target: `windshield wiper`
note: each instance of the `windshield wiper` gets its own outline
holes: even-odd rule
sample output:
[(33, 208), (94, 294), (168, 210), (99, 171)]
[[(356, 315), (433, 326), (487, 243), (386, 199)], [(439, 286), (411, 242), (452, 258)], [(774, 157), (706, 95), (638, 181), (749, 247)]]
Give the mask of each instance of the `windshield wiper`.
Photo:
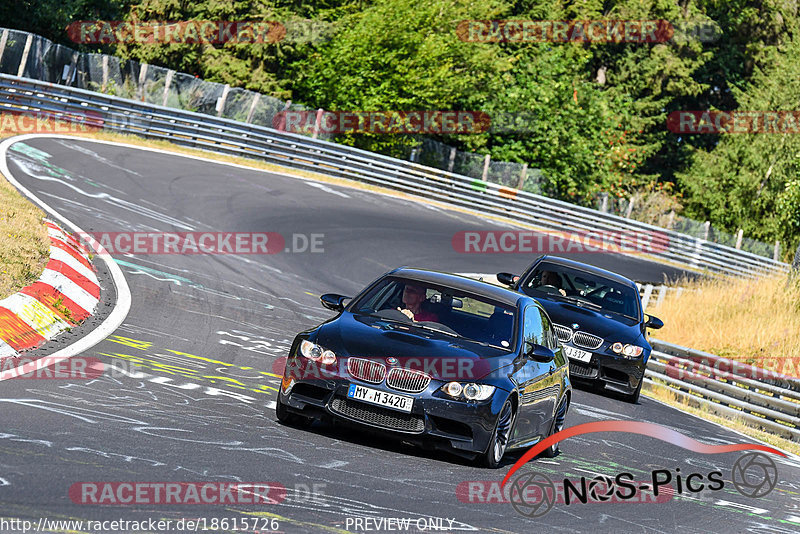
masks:
[(445, 334), (452, 337), (462, 337), (457, 334), (448, 331), (417, 323), (410, 323), (414, 326), (427, 330), (439, 333)]
[(572, 296), (568, 296), (558, 295), (563, 299), (580, 306), (581, 305), (586, 304), (596, 309), (602, 309), (604, 308), (600, 305), (588, 300), (582, 299)]

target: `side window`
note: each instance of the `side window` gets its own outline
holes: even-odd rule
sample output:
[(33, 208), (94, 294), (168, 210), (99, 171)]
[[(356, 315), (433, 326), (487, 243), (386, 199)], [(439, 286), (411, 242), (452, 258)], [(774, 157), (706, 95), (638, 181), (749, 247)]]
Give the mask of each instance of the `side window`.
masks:
[(524, 316), (524, 326), (523, 335), (524, 341), (539, 345), (545, 344), (544, 332), (542, 326), (542, 318), (536, 306), (531, 305), (526, 308)]
[(546, 314), (542, 310), (538, 310), (540, 315), (542, 326), (543, 335), (544, 341), (542, 344), (552, 350), (556, 350), (558, 346), (556, 342), (551, 323)]

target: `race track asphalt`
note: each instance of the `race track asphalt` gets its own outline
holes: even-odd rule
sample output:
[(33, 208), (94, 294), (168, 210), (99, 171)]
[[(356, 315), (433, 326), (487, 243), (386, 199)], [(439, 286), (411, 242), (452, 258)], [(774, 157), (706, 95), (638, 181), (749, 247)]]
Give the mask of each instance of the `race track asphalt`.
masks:
[[(93, 519), (276, 518), (282, 532), (367, 531), (355, 518), (410, 518), (410, 532), (435, 532), (434, 525), (451, 525), (449, 532), (797, 532), (800, 528), (800, 462), (776, 457), (779, 482), (770, 495), (757, 499), (740, 494), (731, 483), (732, 467), (742, 453), (702, 455), (649, 436), (633, 434), (589, 434), (564, 441), (560, 457), (528, 463), (524, 472), (545, 474), (555, 481), (629, 472), (644, 482), (656, 468), (686, 475), (720, 470), (726, 483), (722, 491), (685, 492), (659, 503), (557, 503), (544, 517), (524, 518), (508, 503), (476, 503), (456, 494), (460, 483), (501, 480), (516, 457), (499, 470), (480, 469), (456, 458), (350, 430), (319, 425), (307, 430), (279, 425), (273, 409), (279, 379), (275, 375), (295, 333), (328, 319), (332, 313), (320, 306), (318, 296), (329, 291), (351, 295), (385, 271), (401, 265), (469, 273), (520, 272), (533, 258), (523, 254), (461, 254), (452, 249), (452, 236), (462, 230), (506, 229), (497, 222), (363, 190), (122, 146), (79, 140), (38, 138), (15, 145), (6, 155), (12, 174), (28, 189), (87, 232), (148, 231), (208, 231), (277, 232), (285, 236), (320, 234), (324, 252), (285, 252), (269, 255), (116, 255), (134, 297), (130, 313), (116, 332), (88, 352), (119, 370), (91, 381), (11, 380), (0, 382), (0, 515), (6, 518)], [(287, 487), (287, 499), (273, 505), (89, 505), (72, 502), (68, 491), (73, 484), (89, 481), (216, 482), (275, 482)], [(643, 397), (637, 405), (586, 389), (577, 389), (567, 426), (608, 419), (655, 422), (710, 445), (748, 443), (752, 440)], [(678, 270), (639, 259), (609, 254), (574, 256), (639, 280), (657, 281), (682, 274)]]

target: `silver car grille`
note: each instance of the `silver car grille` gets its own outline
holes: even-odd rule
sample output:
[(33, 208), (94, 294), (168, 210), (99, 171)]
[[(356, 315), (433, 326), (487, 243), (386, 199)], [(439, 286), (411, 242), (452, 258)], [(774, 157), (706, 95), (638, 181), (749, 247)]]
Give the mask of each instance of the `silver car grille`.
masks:
[(405, 369), (396, 367), (389, 370), (387, 380), (387, 385), (391, 388), (402, 391), (412, 393), (416, 393), (424, 391), (428, 386), (431, 380), (430, 376), (423, 372), (410, 369)]
[(594, 350), (600, 347), (604, 342), (603, 338), (594, 335), (586, 332), (580, 331), (574, 332), (568, 327), (554, 323), (553, 327), (560, 342), (567, 343), (571, 341), (575, 346), (591, 350)]
[(355, 378), (367, 382), (376, 384), (382, 382), (386, 375), (386, 367), (381, 363), (370, 360), (352, 357), (348, 359), (347, 365), (348, 373)]
[(579, 331), (574, 334), (573, 338), (573, 342), (576, 346), (592, 350), (599, 348), (603, 343), (603, 338), (584, 332)]

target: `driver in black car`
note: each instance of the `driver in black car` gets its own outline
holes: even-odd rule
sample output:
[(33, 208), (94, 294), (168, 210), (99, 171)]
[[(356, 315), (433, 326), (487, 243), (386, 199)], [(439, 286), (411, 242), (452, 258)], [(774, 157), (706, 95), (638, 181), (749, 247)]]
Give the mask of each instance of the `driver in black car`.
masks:
[(406, 284), (403, 291), (402, 299), (405, 309), (397, 309), (415, 322), (429, 321), (434, 322), (438, 322), (438, 316), (434, 313), (423, 309), (422, 305), (426, 298), (426, 289), (420, 286), (410, 284)]
[(562, 296), (566, 296), (566, 292), (561, 286), (561, 279), (557, 273), (550, 271), (542, 271), (541, 274), (539, 287), (546, 286), (551, 286), (556, 289)]

